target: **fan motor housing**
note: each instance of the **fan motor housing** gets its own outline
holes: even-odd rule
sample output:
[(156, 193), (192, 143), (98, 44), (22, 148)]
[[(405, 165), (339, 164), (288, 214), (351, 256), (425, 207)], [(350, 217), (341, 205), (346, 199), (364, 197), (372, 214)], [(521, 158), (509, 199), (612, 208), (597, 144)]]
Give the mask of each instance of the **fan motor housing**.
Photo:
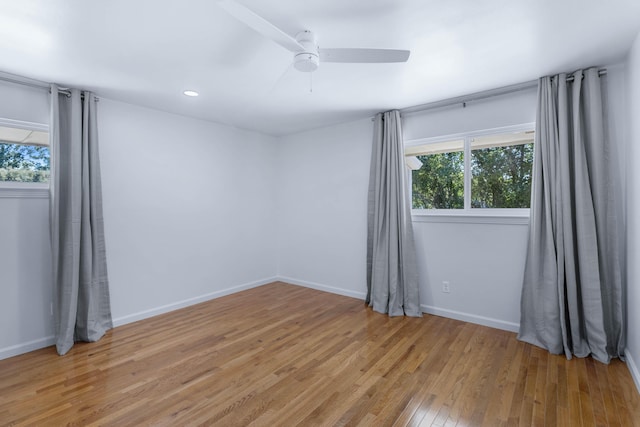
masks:
[(306, 30), (296, 34), (296, 41), (303, 46), (304, 50), (294, 54), (294, 67), (298, 70), (304, 72), (313, 72), (319, 67), (319, 55), (316, 35), (310, 31)]

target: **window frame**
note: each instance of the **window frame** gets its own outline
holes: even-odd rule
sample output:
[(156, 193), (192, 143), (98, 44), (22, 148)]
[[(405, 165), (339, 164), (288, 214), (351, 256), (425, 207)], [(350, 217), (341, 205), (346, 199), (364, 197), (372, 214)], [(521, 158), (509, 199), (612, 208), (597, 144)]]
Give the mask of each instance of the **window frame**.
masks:
[[(14, 182), (0, 181), (0, 198), (48, 198), (50, 185), (49, 182), (44, 183), (38, 182)], [(0, 117), (0, 126), (11, 127), (21, 129), (36, 131), (44, 131), (48, 133), (50, 130), (47, 124), (24, 121), (5, 118)]]
[[(471, 208), (471, 187), (472, 183), (471, 164), (471, 142), (473, 138), (498, 134), (535, 131), (535, 122), (522, 124), (437, 136), (404, 141), (404, 149), (411, 147), (457, 140), (464, 140), (464, 209), (415, 209), (411, 206), (412, 218), (414, 222), (446, 222), (481, 223), (529, 224), (530, 208)], [(412, 171), (407, 169), (408, 184), (410, 191), (409, 198), (412, 202)]]

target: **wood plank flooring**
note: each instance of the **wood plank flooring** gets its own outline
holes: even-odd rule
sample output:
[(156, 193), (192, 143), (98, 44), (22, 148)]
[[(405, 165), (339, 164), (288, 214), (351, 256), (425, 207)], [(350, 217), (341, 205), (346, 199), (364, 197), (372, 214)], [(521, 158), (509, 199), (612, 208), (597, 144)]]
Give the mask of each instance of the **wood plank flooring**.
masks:
[(153, 425), (290, 426), (336, 425), (365, 426), (640, 426), (640, 398), (625, 364), (617, 359), (607, 366), (588, 358), (569, 360), (516, 340), (515, 334), (435, 316), (417, 318), (392, 318), (370, 311), (362, 301), (278, 282), (116, 328), (97, 343), (76, 345), (65, 357), (58, 357), (52, 347), (0, 361), (0, 425), (102, 425), (125, 426)]

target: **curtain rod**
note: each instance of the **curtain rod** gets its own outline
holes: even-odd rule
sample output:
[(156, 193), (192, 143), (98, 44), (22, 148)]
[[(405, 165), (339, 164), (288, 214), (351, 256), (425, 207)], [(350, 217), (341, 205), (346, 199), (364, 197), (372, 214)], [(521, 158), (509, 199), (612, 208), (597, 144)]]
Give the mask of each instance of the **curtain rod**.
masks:
[[(538, 79), (534, 80), (489, 90), (433, 102), (405, 108), (399, 110), (401, 114), (410, 114), (435, 109), (447, 107), (459, 104), (466, 106), (467, 103), (497, 96), (504, 95), (533, 88), (538, 85)], [(606, 75), (607, 69), (600, 69), (597, 74), (600, 76)], [(574, 76), (567, 76), (567, 82), (574, 82)]]
[[(607, 69), (599, 69), (598, 71), (598, 75), (599, 77), (603, 76), (607, 74)], [(572, 74), (571, 76), (568, 76), (566, 80), (568, 82), (572, 82), (576, 79), (575, 78)], [(583, 77), (584, 79), (584, 74)]]
[(34, 79), (24, 77), (4, 72), (0, 72), (0, 80), (16, 84), (42, 89), (49, 90), (50, 84), (46, 82)]
[[(0, 81), (4, 81), (25, 86), (46, 90), (50, 93), (50, 83), (42, 81), (8, 73), (0, 72)], [(67, 88), (59, 88), (58, 93), (67, 96), (67, 97), (71, 96), (71, 91)], [(98, 102), (100, 98), (96, 96), (94, 101)], [(80, 96), (84, 98), (84, 93)]]
[(526, 82), (489, 90), (447, 99), (419, 105), (405, 108), (399, 110), (401, 114), (408, 114), (446, 107), (458, 104), (462, 104), (465, 105), (466, 103), (479, 100), (512, 93), (532, 88), (537, 86), (538, 81), (536, 80)]

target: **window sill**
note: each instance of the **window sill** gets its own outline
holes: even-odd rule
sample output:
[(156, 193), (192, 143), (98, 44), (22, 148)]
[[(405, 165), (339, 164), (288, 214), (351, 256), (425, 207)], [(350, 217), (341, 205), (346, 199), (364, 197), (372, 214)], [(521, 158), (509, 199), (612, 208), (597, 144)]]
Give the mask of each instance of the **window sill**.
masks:
[(488, 210), (482, 209), (464, 210), (460, 210), (412, 210), (412, 221), (415, 223), (419, 222), (432, 223), (457, 223), (480, 224), (529, 225), (529, 209), (496, 209)]
[(0, 182), (0, 198), (49, 198), (49, 183), (31, 183), (9, 182)]

